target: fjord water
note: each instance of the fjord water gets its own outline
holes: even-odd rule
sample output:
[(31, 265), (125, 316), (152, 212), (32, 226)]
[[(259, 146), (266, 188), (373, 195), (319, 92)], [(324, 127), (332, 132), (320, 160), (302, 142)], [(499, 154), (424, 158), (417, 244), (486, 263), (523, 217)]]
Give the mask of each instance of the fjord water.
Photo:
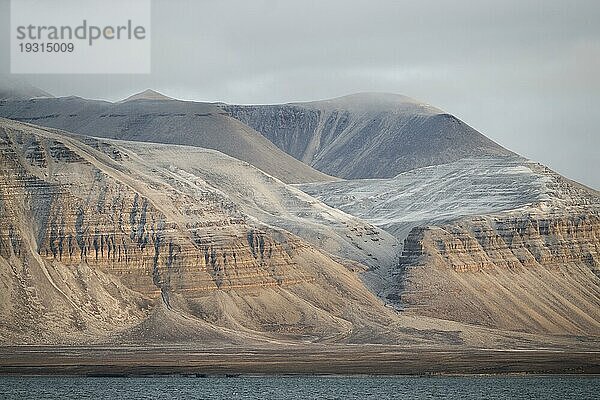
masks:
[(102, 377), (71, 377), (12, 376), (0, 378), (0, 399), (155, 399), (159, 398), (174, 399), (282, 399), (286, 400), (307, 399), (472, 399), (597, 399), (600, 377), (594, 376), (477, 376), (443, 377), (225, 377), (134, 377), (124, 378)]

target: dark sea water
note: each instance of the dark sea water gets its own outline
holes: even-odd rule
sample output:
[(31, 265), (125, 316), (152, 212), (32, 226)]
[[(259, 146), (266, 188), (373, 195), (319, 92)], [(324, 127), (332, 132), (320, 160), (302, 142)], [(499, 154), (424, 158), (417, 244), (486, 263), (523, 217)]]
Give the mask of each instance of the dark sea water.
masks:
[(0, 377), (0, 398), (5, 399), (207, 399), (279, 399), (286, 400), (311, 399), (508, 399), (600, 399), (600, 377), (580, 376), (542, 376), (530, 377), (495, 376), (471, 377), (235, 377), (231, 378), (221, 377), (198, 378), (180, 377), (99, 378), (73, 377)]

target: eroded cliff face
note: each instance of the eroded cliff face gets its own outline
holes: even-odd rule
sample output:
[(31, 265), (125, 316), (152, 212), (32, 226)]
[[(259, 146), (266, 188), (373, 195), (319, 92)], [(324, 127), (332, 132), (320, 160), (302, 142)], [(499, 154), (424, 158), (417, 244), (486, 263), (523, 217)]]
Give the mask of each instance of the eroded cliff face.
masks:
[[(250, 285), (278, 284), (298, 277), (286, 277), (282, 269), (291, 264), (289, 255), (264, 232), (247, 226), (243, 217), (224, 199), (213, 198), (181, 199), (182, 209), (174, 208), (184, 217), (190, 217), (184, 227), (180, 226), (154, 205), (153, 201), (110, 176), (110, 170), (102, 171), (62, 143), (52, 139), (38, 138), (4, 130), (2, 137), (4, 147), (2, 164), (7, 167), (4, 172), (3, 199), (5, 213), (23, 210), (27, 222), (34, 230), (36, 250), (45, 259), (58, 261), (67, 266), (84, 263), (119, 276), (133, 288), (150, 296), (158, 294), (163, 286), (172, 284), (170, 277), (179, 273), (187, 273), (185, 282), (179, 281), (175, 288), (192, 287), (199, 290)], [(2, 253), (7, 254), (6, 243), (20, 240), (15, 235), (18, 224), (10, 224), (2, 236)], [(228, 237), (219, 238), (213, 231), (228, 230)], [(205, 215), (209, 218), (193, 220), (192, 216)], [(28, 164), (24, 165), (17, 161), (22, 157)]]
[(348, 340), (356, 328), (363, 337), (378, 337), (394, 317), (361, 283), (354, 273), (307, 243), (283, 230), (276, 230), (245, 214), (221, 191), (211, 186), (199, 176), (188, 174), (174, 167), (158, 167), (136, 154), (105, 141), (44, 130), (14, 122), (2, 121), (0, 128), (0, 255), (1, 308), (0, 339), (5, 343), (81, 342), (116, 337), (126, 340), (201, 340), (205, 343), (266, 340), (269, 335), (317, 340)]
[(600, 219), (597, 213), (587, 210), (573, 211), (565, 214), (523, 215), (475, 218), (452, 225), (417, 229), (413, 230), (405, 242), (402, 262), (410, 262), (423, 256), (432, 257), (458, 272), (476, 272), (495, 267), (512, 268), (520, 266), (531, 267), (543, 265), (548, 267), (572, 262), (585, 264), (593, 271), (599, 274), (600, 260), (599, 245), (600, 235)]
[[(42, 342), (54, 340), (55, 332), (76, 332), (87, 331), (91, 334), (124, 327), (144, 317), (150, 300), (130, 290), (119, 281), (99, 270), (93, 270), (85, 263), (74, 262), (70, 269), (59, 260), (64, 259), (81, 260), (85, 258), (94, 241), (84, 221), (86, 203), (70, 195), (67, 186), (43, 178), (60, 162), (65, 168), (55, 170), (58, 174), (82, 164), (83, 160), (59, 142), (24, 135), (2, 128), (0, 132), (0, 163), (2, 167), (0, 174), (0, 256), (2, 289), (1, 302), (2, 323), (0, 336), (3, 342), (37, 339)], [(71, 213), (62, 213), (62, 207), (74, 207)], [(95, 213), (97, 222), (100, 214)]]
[(442, 316), (453, 320), (513, 330), (550, 333), (597, 334), (600, 330), (600, 212), (595, 205), (546, 210), (530, 209), (526, 212), (511, 212), (488, 216), (463, 219), (450, 223), (412, 229), (405, 241), (404, 251), (400, 261), (401, 271), (399, 277), (403, 282), (402, 300), (409, 311), (432, 316)]

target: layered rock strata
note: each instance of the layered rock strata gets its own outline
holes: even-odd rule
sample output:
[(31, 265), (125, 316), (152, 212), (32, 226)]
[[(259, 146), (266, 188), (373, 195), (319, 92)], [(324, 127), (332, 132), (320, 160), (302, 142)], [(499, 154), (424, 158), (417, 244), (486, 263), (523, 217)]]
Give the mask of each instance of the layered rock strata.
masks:
[(597, 209), (576, 208), (558, 210), (554, 212), (522, 214), (511, 213), (459, 220), (453, 223), (413, 229), (406, 239), (398, 276), (403, 281), (400, 299), (410, 312), (503, 329), (559, 334), (596, 335), (600, 332), (600, 215)]
[[(0, 215), (0, 276), (2, 284), (0, 339), (10, 342), (82, 341), (117, 335), (128, 340), (139, 340), (147, 335), (155, 339), (222, 341), (233, 343), (237, 340), (265, 340), (264, 335), (306, 335), (309, 341), (349, 337), (355, 324), (366, 327), (365, 320), (377, 321), (375, 314), (386, 315), (382, 321), (394, 317), (362, 285), (354, 273), (296, 236), (264, 224), (244, 212), (222, 191), (213, 187), (198, 175), (192, 175), (171, 165), (160, 165), (112, 142), (46, 130), (2, 119), (0, 130)], [(374, 322), (362, 335), (378, 335), (385, 331), (384, 322)], [(213, 158), (230, 158), (210, 151)]]
[(372, 269), (365, 276), (367, 283), (388, 303), (408, 314), (424, 315), (504, 329), (543, 333), (596, 334), (600, 331), (600, 282), (598, 271), (600, 243), (599, 227), (600, 197), (596, 191), (570, 181), (539, 164), (517, 157), (466, 158), (453, 163), (413, 170), (389, 179), (348, 181), (319, 184), (301, 185), (302, 189), (330, 205), (362, 218), (390, 232), (403, 242), (397, 266)]

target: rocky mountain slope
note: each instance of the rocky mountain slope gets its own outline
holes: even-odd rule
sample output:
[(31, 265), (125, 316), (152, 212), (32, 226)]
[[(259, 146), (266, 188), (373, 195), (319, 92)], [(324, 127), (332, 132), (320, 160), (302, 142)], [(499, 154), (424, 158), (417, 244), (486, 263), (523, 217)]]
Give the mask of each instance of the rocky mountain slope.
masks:
[(252, 129), (227, 115), (220, 108), (208, 103), (200, 103), (158, 98), (154, 95), (149, 97), (147, 93), (135, 95), (123, 102), (115, 103), (71, 97), (0, 101), (0, 116), (12, 119), (99, 137), (148, 142), (186, 145), (214, 149), (249, 163), (286, 182), (299, 183), (333, 179), (286, 154)]
[(553, 334), (596, 335), (600, 332), (600, 217), (599, 211), (576, 207), (568, 210), (556, 209), (546, 213), (533, 210), (524, 213), (512, 212), (461, 219), (450, 223), (413, 229), (405, 242), (405, 250), (401, 259), (400, 270), (404, 280), (399, 300), (414, 313), (417, 309), (419, 315), (442, 316), (457, 321), (517, 331), (544, 332)]
[(424, 166), (443, 164), (471, 156), (512, 154), (453, 116), (433, 107), (404, 96), (379, 93), (362, 93), (324, 101), (275, 105), (244, 106), (177, 101), (150, 89), (117, 103), (83, 99), (74, 97), (62, 98), (0, 101), (0, 116), (26, 122), (106, 138), (187, 145), (215, 149), (251, 164), (289, 183), (315, 182), (332, 179), (310, 168), (307, 164), (326, 174), (344, 178), (371, 178), (392, 177), (401, 172)]
[[(365, 343), (462, 343), (482, 335), (471, 328), (441, 321), (404, 319), (385, 306), (362, 283), (354, 267), (359, 262), (344, 258), (376, 251), (378, 241), (387, 242), (390, 238), (372, 226), (328, 207), (252, 167), (216, 151), (188, 147), (115, 141), (92, 138), (0, 119), (0, 285), (0, 338), (2, 343), (172, 342), (196, 342), (204, 345), (246, 345), (292, 341), (327, 341)], [(307, 237), (327, 233), (330, 244), (322, 246), (338, 253), (337, 262), (331, 255), (279, 226), (291, 226), (304, 214), (306, 227), (300, 233)], [(224, 179), (223, 170), (247, 183), (229, 191), (212, 185)], [(275, 187), (271, 193), (261, 188), (271, 182)], [(246, 203), (239, 202), (236, 196), (246, 196)], [(506, 340), (491, 333), (492, 340)], [(272, 206), (283, 197), (285, 204)]]
[(389, 179), (346, 181), (327, 184), (301, 185), (303, 190), (330, 205), (362, 218), (388, 231), (405, 243), (398, 265), (390, 269), (380, 268), (370, 272), (371, 286), (392, 304), (408, 313), (448, 318), (453, 320), (504, 329), (552, 333), (597, 334), (600, 330), (600, 195), (595, 191), (569, 181), (542, 165), (517, 157), (488, 157), (465, 159), (453, 163), (413, 170)]
[[(312, 342), (375, 343), (433, 346), (538, 346), (596, 340), (600, 331), (600, 193), (570, 181), (543, 166), (509, 152), (442, 111), (398, 95), (364, 94), (326, 101), (278, 106), (235, 106), (177, 101), (149, 91), (117, 103), (71, 98), (0, 101), (0, 125), (0, 343), (138, 343), (191, 342), (209, 346)], [(336, 176), (381, 178), (339, 180), (314, 169), (299, 160)], [(276, 146), (248, 125), (275, 141)]]
[(467, 157), (490, 155), (507, 155), (512, 154), (455, 117), (431, 106), (401, 95), (378, 93), (360, 93), (329, 100), (275, 105), (225, 105), (221, 107), (228, 113), (253, 128), (289, 154), (321, 171), (331, 175), (348, 179), (361, 178), (388, 178), (415, 168), (452, 162)]

